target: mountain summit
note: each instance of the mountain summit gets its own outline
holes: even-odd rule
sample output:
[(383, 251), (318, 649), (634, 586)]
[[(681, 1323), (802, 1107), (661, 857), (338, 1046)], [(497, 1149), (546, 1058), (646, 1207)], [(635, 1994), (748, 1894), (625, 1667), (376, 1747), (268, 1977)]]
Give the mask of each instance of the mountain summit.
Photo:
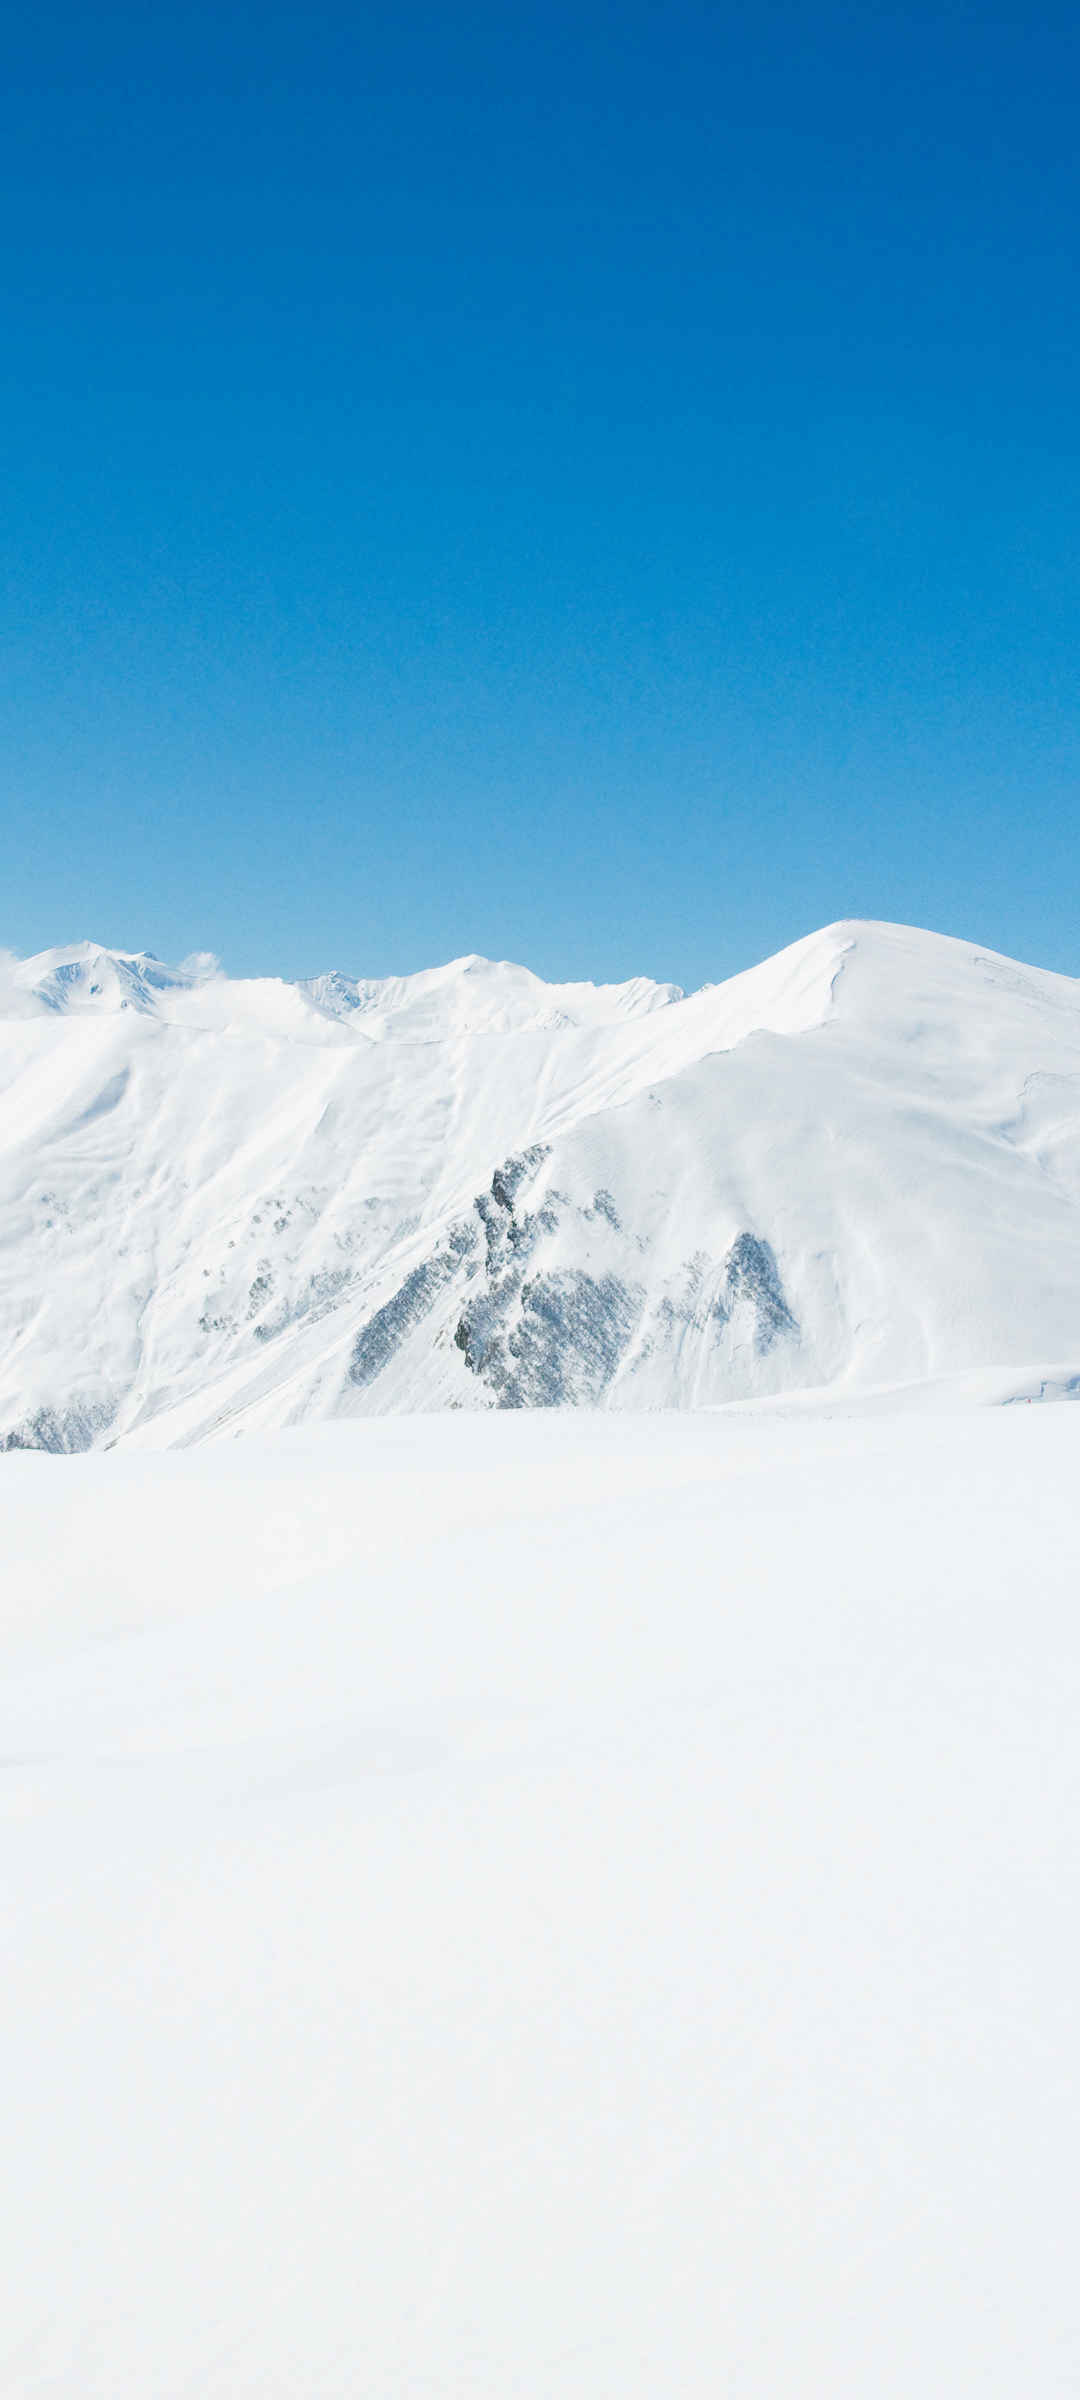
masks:
[(471, 957), (407, 978), (231, 981), (204, 958), (179, 967), (82, 943), (7, 966), (0, 994), (0, 1443), (63, 1450), (121, 1439), (170, 1444), (327, 1415), (456, 1407), (683, 1407), (829, 1386), (842, 1396), (901, 1381), (1080, 1357), (1080, 984), (914, 928), (846, 921), (806, 938), (755, 969), (691, 995), (654, 983), (548, 985), (522, 968)]

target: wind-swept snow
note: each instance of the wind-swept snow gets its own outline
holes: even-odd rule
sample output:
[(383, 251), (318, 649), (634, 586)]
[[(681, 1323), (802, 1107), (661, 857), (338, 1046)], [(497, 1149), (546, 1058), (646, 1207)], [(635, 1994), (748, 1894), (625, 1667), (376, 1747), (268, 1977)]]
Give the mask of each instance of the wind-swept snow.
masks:
[(950, 1414), (924, 1414), (502, 1415), (345, 1423), (165, 1457), (6, 1458), (0, 1643), (0, 1862), (5, 1892), (0, 2028), (5, 2074), (0, 2392), (12, 2400), (415, 2400), (623, 2400), (944, 2395), (1013, 2400), (1074, 2390), (1080, 2370), (1076, 2251), (1080, 1631), (1075, 1411), (1019, 1407)]
[(385, 981), (231, 982), (203, 959), (177, 969), (83, 945), (42, 954), (5, 973), (0, 1002), (0, 1442), (65, 1449), (121, 1440), (161, 1445), (341, 1414), (553, 1404), (655, 1409), (831, 1387), (841, 1391), (1080, 1357), (1080, 986), (953, 941), (905, 928), (841, 923), (728, 982), (685, 997), (670, 985), (548, 986), (523, 969), (466, 957), (433, 972)]

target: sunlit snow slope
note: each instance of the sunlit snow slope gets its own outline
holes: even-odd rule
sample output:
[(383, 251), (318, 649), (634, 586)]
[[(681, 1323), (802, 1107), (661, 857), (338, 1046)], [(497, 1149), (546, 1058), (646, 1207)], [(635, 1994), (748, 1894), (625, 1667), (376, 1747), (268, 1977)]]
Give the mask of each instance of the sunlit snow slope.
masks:
[(844, 1391), (997, 1367), (1080, 1361), (1080, 985), (914, 929), (850, 923), (831, 926), (748, 973), (685, 998), (671, 985), (547, 986), (523, 969), (472, 958), (392, 981), (243, 982), (78, 945), (20, 963), (0, 982), (0, 1441), (68, 1449), (124, 1438), (164, 1445), (321, 1416), (452, 1407), (685, 1406), (830, 1385)]

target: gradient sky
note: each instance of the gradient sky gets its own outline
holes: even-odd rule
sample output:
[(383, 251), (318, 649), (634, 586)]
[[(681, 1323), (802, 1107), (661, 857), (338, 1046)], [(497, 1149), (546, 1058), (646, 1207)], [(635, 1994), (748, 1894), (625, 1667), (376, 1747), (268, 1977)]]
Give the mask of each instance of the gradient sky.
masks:
[(43, 8), (8, 26), (0, 108), (3, 222), (0, 942), (25, 951), (82, 935), (171, 957), (209, 947), (235, 972), (392, 972), (473, 950), (523, 959), (544, 974), (715, 979), (841, 914), (913, 920), (1080, 973), (1077, 861), (1080, 826), (1080, 21), (1075, 10), (607, 4), (149, 8)]

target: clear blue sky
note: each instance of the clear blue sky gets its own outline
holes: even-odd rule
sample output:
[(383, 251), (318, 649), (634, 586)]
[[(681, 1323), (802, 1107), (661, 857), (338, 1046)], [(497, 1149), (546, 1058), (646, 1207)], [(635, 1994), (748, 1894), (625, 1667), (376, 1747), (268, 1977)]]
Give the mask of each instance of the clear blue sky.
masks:
[(716, 978), (839, 914), (913, 919), (1080, 973), (1080, 142), (1080, 20), (1075, 9), (641, 5), (634, 0), (512, 5), (58, 7), (9, 18), (0, 113), (3, 238), (0, 940), (22, 951), (81, 935), (169, 956), (210, 947), (235, 971), (402, 970), (468, 950), (521, 958), (545, 973)]

